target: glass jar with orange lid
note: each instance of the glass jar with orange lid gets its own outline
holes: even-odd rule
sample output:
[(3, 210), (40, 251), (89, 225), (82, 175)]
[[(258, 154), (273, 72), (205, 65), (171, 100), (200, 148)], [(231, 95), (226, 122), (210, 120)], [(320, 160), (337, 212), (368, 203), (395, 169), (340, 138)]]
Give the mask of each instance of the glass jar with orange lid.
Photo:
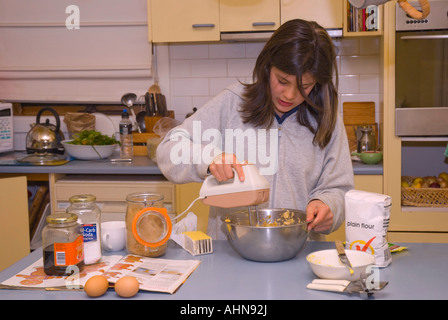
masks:
[(150, 257), (157, 257), (165, 254), (167, 246), (167, 241), (171, 234), (172, 224), (163, 203), (163, 195), (151, 193), (133, 193), (128, 195), (126, 199), (127, 203), (126, 216), (126, 235), (127, 233), (126, 248), (129, 253)]

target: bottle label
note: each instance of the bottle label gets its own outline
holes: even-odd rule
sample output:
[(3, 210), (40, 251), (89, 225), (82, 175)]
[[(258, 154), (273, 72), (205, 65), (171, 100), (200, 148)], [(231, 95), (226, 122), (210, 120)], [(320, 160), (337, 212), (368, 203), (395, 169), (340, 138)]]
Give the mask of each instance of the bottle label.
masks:
[(126, 125), (128, 124), (120, 124), (119, 127), (120, 134), (132, 134), (132, 124)]
[(80, 234), (76, 239), (76, 240), (70, 243), (54, 243), (54, 262), (55, 266), (63, 266), (76, 265), (84, 259), (83, 248), (83, 238)]
[(83, 224), (83, 239), (85, 243), (97, 241), (97, 224)]

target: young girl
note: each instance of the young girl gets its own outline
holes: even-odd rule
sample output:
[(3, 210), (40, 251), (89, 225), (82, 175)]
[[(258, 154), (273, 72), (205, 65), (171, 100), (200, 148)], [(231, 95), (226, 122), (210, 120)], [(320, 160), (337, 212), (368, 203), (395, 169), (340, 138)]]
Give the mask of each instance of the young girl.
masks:
[[(334, 46), (326, 31), (316, 23), (298, 19), (285, 22), (267, 42), (257, 59), (253, 74), (253, 84), (238, 83), (227, 88), (167, 135), (157, 149), (157, 163), (163, 174), (174, 183), (201, 182), (210, 173), (220, 182), (233, 178), (235, 170), (240, 180), (244, 179), (241, 162), (248, 161), (255, 164), (271, 184), (269, 203), (261, 204), (259, 208), (288, 208), (306, 211), (308, 221), (314, 220), (308, 226), (311, 239), (322, 239), (317, 233), (329, 233), (337, 229), (344, 219), (344, 194), (353, 187), (353, 172), (345, 129), (338, 112), (337, 91), (333, 81), (337, 81), (336, 55)], [(209, 215), (208, 234), (215, 239), (225, 239), (225, 234), (221, 228), (220, 216), (225, 212), (232, 212), (243, 208), (226, 209), (211, 207)]]

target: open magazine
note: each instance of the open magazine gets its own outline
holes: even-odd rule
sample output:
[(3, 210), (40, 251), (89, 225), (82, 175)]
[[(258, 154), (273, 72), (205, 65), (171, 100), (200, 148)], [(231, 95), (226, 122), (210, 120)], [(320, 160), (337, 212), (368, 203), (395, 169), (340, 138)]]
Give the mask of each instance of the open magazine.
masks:
[(42, 258), (38, 260), (14, 276), (4, 281), (0, 285), (0, 289), (32, 289), (55, 290), (71, 290), (82, 289), (87, 280), (94, 275), (103, 275), (107, 277), (110, 283), (114, 283), (120, 278), (127, 275), (133, 276), (139, 281), (141, 290), (170, 293), (174, 293), (197, 267), (201, 261), (197, 260), (172, 260), (156, 258), (149, 258), (130, 254), (123, 257), (119, 255), (103, 256), (99, 263), (89, 265), (84, 267), (81, 272), (68, 276), (49, 276), (44, 273)]

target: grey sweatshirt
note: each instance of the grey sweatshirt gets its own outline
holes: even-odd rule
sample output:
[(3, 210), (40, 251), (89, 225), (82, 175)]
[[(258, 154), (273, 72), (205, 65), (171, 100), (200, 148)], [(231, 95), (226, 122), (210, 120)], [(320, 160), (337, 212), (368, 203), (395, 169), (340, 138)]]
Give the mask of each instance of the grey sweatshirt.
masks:
[[(168, 133), (157, 148), (157, 164), (166, 178), (174, 183), (202, 182), (207, 175), (207, 169), (212, 159), (223, 152), (235, 154), (240, 162), (247, 161), (256, 165), (271, 185), (269, 202), (259, 205), (259, 208), (285, 208), (305, 210), (309, 200), (318, 199), (330, 206), (333, 213), (333, 224), (328, 233), (338, 229), (344, 219), (344, 194), (353, 188), (353, 171), (346, 133), (342, 120), (339, 115), (330, 143), (323, 149), (312, 143), (314, 136), (308, 129), (297, 122), (296, 114), (289, 116), (280, 124), (275, 120), (270, 130), (255, 128), (250, 124), (244, 124), (238, 111), (242, 101), (242, 85), (238, 83), (227, 88), (207, 103), (194, 114)], [(232, 212), (243, 208), (226, 209), (210, 207), (209, 220), (207, 233), (214, 239), (226, 239), (220, 217), (226, 212)], [(310, 239), (323, 239), (311, 231)]]

